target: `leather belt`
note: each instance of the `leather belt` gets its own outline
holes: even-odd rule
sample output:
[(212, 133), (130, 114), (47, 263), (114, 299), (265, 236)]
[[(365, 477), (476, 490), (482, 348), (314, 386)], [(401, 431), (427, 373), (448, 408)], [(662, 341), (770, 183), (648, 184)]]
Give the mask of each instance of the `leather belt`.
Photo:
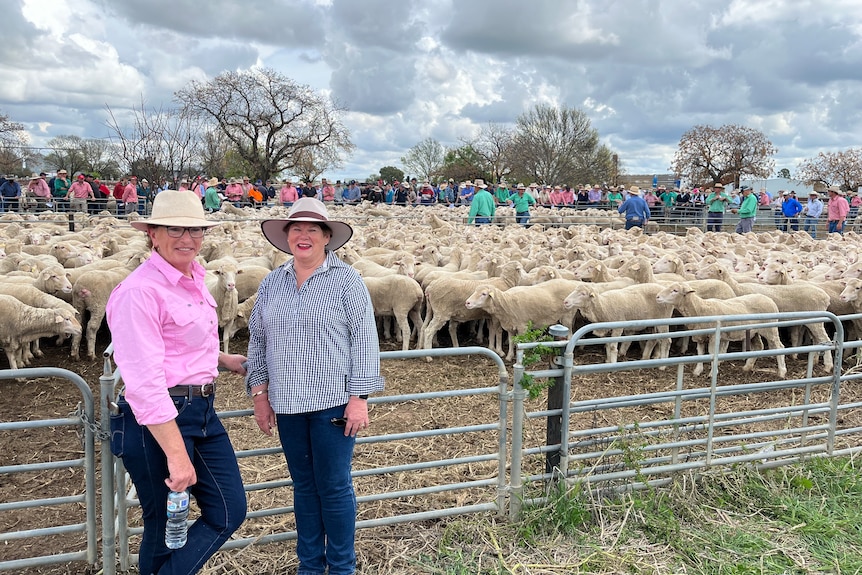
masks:
[(175, 397), (208, 397), (214, 395), (215, 389), (215, 382), (202, 385), (181, 385), (168, 388), (169, 395)]

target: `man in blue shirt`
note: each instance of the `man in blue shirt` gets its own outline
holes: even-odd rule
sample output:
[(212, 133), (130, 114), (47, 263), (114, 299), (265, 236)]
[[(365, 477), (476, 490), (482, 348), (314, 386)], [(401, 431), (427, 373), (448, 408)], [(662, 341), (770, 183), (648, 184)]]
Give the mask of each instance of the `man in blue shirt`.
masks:
[(782, 228), (783, 231), (789, 231), (788, 227), (793, 231), (799, 231), (799, 215), (802, 211), (802, 206), (795, 196), (795, 191), (787, 192), (783, 193), (784, 198), (781, 206), (782, 214), (786, 219), (786, 223)]
[(361, 196), (361, 192), (355, 180), (350, 180), (348, 188), (343, 194), (344, 203), (351, 204), (356, 204), (360, 202)]
[(640, 189), (636, 186), (631, 186), (629, 190), (629, 197), (617, 208), (619, 213), (625, 214), (626, 220), (625, 229), (628, 230), (634, 227), (644, 228), (651, 215), (648, 204), (640, 195)]

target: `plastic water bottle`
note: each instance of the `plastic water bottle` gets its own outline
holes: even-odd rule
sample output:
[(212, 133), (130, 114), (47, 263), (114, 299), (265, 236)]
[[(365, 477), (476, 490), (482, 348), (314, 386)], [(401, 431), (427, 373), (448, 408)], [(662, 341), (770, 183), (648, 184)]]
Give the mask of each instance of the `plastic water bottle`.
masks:
[(189, 513), (189, 492), (186, 490), (181, 492), (169, 492), (167, 500), (167, 522), (165, 534), (165, 543), (168, 549), (177, 549), (183, 547), (187, 541), (187, 520)]

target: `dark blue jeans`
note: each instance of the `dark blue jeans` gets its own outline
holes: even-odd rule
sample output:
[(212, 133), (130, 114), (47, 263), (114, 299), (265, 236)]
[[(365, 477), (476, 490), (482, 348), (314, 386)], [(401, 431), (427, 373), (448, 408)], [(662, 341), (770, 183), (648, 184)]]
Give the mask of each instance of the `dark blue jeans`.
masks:
[(355, 535), (356, 501), (350, 473), (355, 439), (344, 435), (344, 428), (332, 423), (332, 419), (342, 417), (346, 406), (339, 406), (321, 411), (289, 415), (279, 414), (277, 420), (279, 435), (294, 488), (294, 502), (297, 531), (297, 556), (300, 562), (297, 575), (322, 575), (328, 568), (328, 575), (349, 575), (354, 573), (356, 560), (354, 545)]
[(166, 502), (169, 490), (164, 481), (169, 475), (165, 455), (149, 431), (137, 423), (127, 402), (122, 397), (119, 402), (120, 414), (112, 417), (111, 427), (112, 431), (111, 448), (114, 454), (121, 457), (137, 490), (142, 509), (144, 528), (139, 554), (139, 570), (142, 575), (190, 575), (196, 573), (242, 523), (247, 509), (245, 492), (233, 448), (226, 432), (213, 407), (213, 397), (173, 397), (179, 413), (176, 420), (197, 475), (197, 483), (189, 489), (200, 510), (200, 517), (190, 526), (186, 546), (172, 551), (165, 546)]
[(520, 225), (526, 226), (530, 218), (530, 212), (529, 211), (525, 212), (516, 212), (516, 223)]

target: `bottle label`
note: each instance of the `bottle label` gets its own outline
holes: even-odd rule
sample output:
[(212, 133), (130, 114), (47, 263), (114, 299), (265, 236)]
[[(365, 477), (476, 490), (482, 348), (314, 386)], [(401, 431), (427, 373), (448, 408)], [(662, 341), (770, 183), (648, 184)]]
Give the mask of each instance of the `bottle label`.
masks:
[(181, 512), (187, 509), (189, 504), (189, 500), (188, 497), (184, 497), (178, 498), (169, 497), (167, 503), (167, 511), (170, 513), (174, 513)]

